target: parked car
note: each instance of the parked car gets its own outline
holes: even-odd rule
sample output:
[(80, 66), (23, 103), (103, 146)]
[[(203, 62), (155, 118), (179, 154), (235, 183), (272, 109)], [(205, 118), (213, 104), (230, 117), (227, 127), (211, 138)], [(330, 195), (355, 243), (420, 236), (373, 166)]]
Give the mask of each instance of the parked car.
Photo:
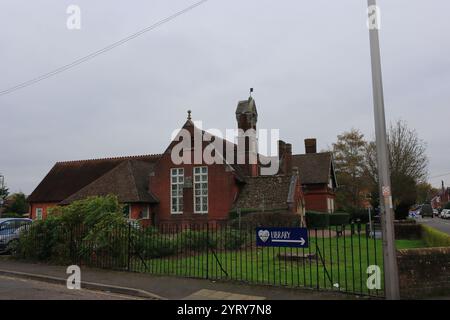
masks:
[(432, 217), (433, 219), (434, 215), (433, 210), (430, 204), (424, 204), (420, 207), (419, 212), (419, 214), (423, 217)]
[(0, 253), (10, 252), (14, 247), (14, 246), (18, 241), (20, 234), (23, 230), (27, 228), (31, 225), (32, 221), (31, 219), (21, 218), (4, 218), (0, 220)]
[(443, 209), (441, 212), (440, 217), (444, 219), (450, 219), (450, 209)]

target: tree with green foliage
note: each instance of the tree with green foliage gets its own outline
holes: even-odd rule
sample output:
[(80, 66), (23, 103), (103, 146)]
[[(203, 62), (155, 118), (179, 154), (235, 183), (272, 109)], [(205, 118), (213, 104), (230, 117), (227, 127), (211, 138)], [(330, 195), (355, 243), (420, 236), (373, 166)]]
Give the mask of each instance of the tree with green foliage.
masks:
[(28, 212), (28, 205), (25, 194), (21, 192), (13, 194), (12, 195), (8, 197), (8, 203), (5, 207), (4, 212), (9, 214), (13, 214), (22, 215)]
[(430, 203), (433, 196), (434, 195), (438, 193), (438, 189), (434, 188), (427, 182), (419, 182), (417, 185), (417, 200), (416, 202), (420, 204), (426, 203)]
[(337, 191), (336, 200), (338, 208), (347, 209), (360, 207), (365, 195), (364, 192), (368, 186), (368, 181), (365, 169), (365, 156), (366, 142), (362, 133), (356, 129), (352, 129), (348, 132), (345, 132), (337, 136), (337, 141), (333, 145), (333, 151), (336, 175), (339, 182), (339, 187)]

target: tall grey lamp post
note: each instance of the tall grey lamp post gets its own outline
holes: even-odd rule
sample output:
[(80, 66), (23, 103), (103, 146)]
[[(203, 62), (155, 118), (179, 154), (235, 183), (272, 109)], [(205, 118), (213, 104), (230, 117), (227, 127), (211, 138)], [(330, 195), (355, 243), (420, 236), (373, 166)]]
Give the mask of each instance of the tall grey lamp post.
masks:
[(376, 0), (368, 0), (368, 12), (369, 18), (368, 23), (370, 38), (370, 43), (373, 93), (375, 124), (377, 160), (380, 194), (381, 219), (383, 239), (383, 250), (386, 299), (393, 300), (400, 299), (397, 261), (395, 244), (394, 225), (394, 214), (392, 200), (390, 174), (387, 139), (382, 79), (379, 37), (379, 9), (376, 4)]

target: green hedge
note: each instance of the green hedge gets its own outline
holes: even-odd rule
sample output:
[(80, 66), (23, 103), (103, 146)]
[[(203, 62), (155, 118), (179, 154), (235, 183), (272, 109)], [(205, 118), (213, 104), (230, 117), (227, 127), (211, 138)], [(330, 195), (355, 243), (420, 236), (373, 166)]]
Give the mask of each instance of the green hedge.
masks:
[(450, 209), (450, 202), (449, 202), (445, 205), (444, 209)]
[(362, 209), (357, 209), (350, 212), (350, 220), (355, 223), (368, 223), (369, 221), (369, 214), (368, 210)]
[[(257, 213), (274, 213), (285, 212), (286, 210), (287, 209), (279, 208), (280, 209), (275, 208), (271, 209), (267, 209), (262, 212), (262, 208), (243, 208), (240, 210), (241, 218), (249, 214)], [(229, 219), (232, 220), (239, 218), (239, 214), (237, 213), (237, 209), (232, 209), (234, 210), (229, 211)]]
[(337, 226), (348, 225), (350, 221), (350, 214), (346, 213), (343, 213), (337, 212), (329, 215), (329, 222), (330, 226)]
[(435, 229), (429, 226), (425, 225), (422, 224), (422, 237), (426, 244), (430, 247), (445, 247), (450, 246), (450, 237), (449, 235), (445, 233)]
[(313, 229), (320, 229), (327, 228), (330, 224), (330, 214), (328, 213), (309, 211), (307, 211), (305, 215), (307, 227)]

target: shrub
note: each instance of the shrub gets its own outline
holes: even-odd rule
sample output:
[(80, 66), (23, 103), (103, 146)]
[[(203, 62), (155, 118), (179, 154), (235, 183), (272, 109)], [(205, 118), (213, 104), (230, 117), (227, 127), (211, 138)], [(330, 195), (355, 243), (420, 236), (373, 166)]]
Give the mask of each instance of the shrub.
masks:
[(19, 258), (49, 261), (66, 264), (71, 262), (73, 258), (77, 257), (89, 262), (98, 257), (108, 256), (121, 265), (125, 264), (128, 242), (127, 224), (122, 214), (122, 207), (115, 196), (108, 196), (104, 197), (93, 197), (74, 202), (67, 206), (53, 208), (46, 219), (42, 221), (37, 221), (32, 224), (28, 231), (21, 233), (16, 253)]
[(136, 252), (143, 258), (159, 258), (175, 254), (178, 250), (178, 245), (177, 238), (169, 235), (165, 235), (158, 232), (158, 230), (152, 227), (148, 227), (142, 231), (138, 231), (136, 236), (135, 247)]
[(450, 209), (450, 202), (447, 202), (447, 203), (444, 208), (445, 209)]
[(331, 213), (329, 216), (329, 225), (332, 226), (340, 226), (349, 224), (350, 220), (350, 214), (346, 213), (341, 213), (335, 212), (337, 213)]
[(350, 221), (354, 223), (368, 223), (369, 221), (369, 211), (365, 209), (355, 209), (350, 212)]
[[(258, 227), (276, 227), (280, 226), (293, 227), (299, 227), (301, 224), (300, 215), (289, 212), (256, 212), (254, 213), (249, 213), (241, 218), (241, 228), (246, 229)], [(230, 226), (235, 229), (239, 229), (239, 219), (235, 219), (230, 222)]]
[(245, 232), (234, 229), (228, 229), (230, 230), (225, 230), (223, 234), (222, 232), (220, 238), (220, 243), (221, 243), (224, 249), (231, 250), (236, 250), (240, 248), (244, 245), (247, 238)]
[(443, 247), (450, 246), (450, 237), (449, 235), (445, 233), (435, 229), (429, 226), (421, 224), (422, 230), (422, 237), (426, 244), (430, 247)]
[(24, 215), (22, 214), (11, 212), (4, 212), (6, 213), (2, 213), (0, 218), (23, 218)]
[(306, 211), (306, 224), (308, 228), (316, 229), (320, 229), (327, 228), (330, 224), (330, 214), (328, 213), (310, 211)]
[(24, 230), (21, 234), (19, 240), (16, 250), (16, 256), (20, 258), (45, 261), (51, 261), (57, 263), (66, 263), (70, 262), (70, 237), (67, 235), (71, 232), (64, 227), (60, 225), (58, 219), (50, 217), (44, 221), (36, 221), (28, 230)]
[(183, 232), (179, 235), (181, 238), (181, 244), (184, 249), (189, 250), (200, 251), (207, 250), (207, 248), (217, 248), (217, 240), (210, 234), (208, 235), (208, 230), (198, 230), (200, 231), (192, 230), (188, 230)]
[(400, 202), (396, 207), (394, 212), (396, 221), (397, 220), (404, 220), (408, 217), (409, 213), (409, 210), (411, 206), (410, 203), (404, 202)]

